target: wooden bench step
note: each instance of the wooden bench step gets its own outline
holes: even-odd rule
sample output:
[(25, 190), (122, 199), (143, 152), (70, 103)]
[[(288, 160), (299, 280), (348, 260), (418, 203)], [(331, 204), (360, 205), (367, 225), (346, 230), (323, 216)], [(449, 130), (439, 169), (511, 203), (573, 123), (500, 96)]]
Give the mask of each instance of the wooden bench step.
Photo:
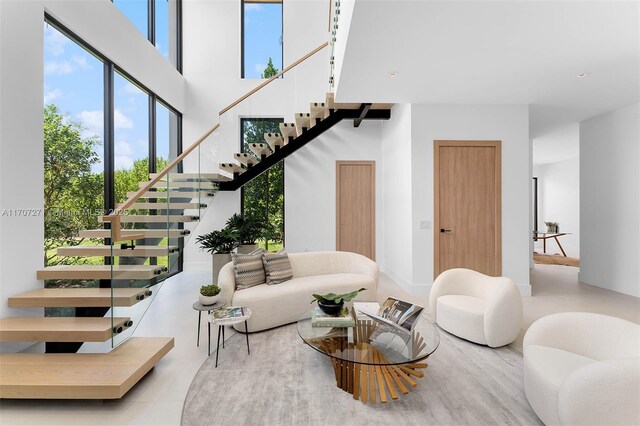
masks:
[(81, 353), (69, 354), (33, 354), (25, 353), (0, 355), (0, 398), (29, 399), (120, 399), (174, 347), (174, 339), (170, 337), (135, 337), (128, 340), (108, 353), (100, 354)]
[(0, 342), (6, 342), (10, 341), (23, 342), (104, 342), (111, 338), (113, 331), (117, 334), (130, 326), (130, 318), (113, 318), (113, 327), (111, 317), (12, 317), (0, 319)]
[(145, 288), (51, 288), (47, 289), (39, 289), (19, 294), (8, 298), (8, 306), (16, 308), (63, 307), (112, 307), (112, 291), (113, 293), (113, 306), (124, 307), (129, 307), (134, 305), (148, 296), (149, 290)]
[(178, 246), (150, 246), (138, 245), (133, 248), (121, 249), (119, 244), (112, 247), (108, 245), (98, 246), (84, 246), (80, 245), (71, 247), (62, 247), (57, 249), (57, 256), (78, 257), (102, 257), (106, 256), (133, 257), (162, 257), (179, 252)]
[[(151, 279), (160, 275), (167, 269), (159, 265), (57, 265), (44, 268), (37, 271), (37, 279), (41, 280), (56, 279), (68, 279), (72, 280), (85, 279), (103, 279), (107, 280), (112, 279), (118, 279), (141, 280)], [(112, 278), (112, 268), (114, 276)]]
[[(190, 233), (190, 231), (185, 229), (172, 229), (168, 230), (164, 229), (140, 229), (138, 230), (123, 231), (122, 233), (125, 239), (128, 234), (141, 234), (146, 238), (166, 238), (167, 236), (170, 238), (186, 238)], [(97, 229), (93, 230), (81, 230), (78, 235), (82, 238), (89, 238), (93, 239), (106, 238), (111, 238), (111, 231), (104, 229)]]

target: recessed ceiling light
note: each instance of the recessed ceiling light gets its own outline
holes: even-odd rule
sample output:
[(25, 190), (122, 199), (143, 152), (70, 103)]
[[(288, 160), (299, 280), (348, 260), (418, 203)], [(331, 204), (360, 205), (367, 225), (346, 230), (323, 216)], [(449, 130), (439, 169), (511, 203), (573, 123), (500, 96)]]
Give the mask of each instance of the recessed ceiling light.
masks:
[(590, 74), (588, 73), (584, 72), (586, 73), (581, 73), (577, 75), (577, 78), (584, 78), (588, 76)]
[(392, 78), (397, 77), (399, 73), (396, 71), (392, 71), (388, 73), (388, 76)]

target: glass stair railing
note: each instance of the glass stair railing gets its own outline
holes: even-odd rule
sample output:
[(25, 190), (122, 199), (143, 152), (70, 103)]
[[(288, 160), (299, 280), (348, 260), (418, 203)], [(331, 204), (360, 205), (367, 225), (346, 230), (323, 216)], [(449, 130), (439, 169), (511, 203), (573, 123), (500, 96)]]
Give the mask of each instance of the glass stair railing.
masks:
[[(131, 336), (162, 287), (166, 279), (179, 271), (184, 249), (194, 234), (200, 220), (210, 206), (221, 182), (229, 180), (229, 176), (219, 172), (217, 166), (217, 157), (219, 132), (203, 138), (192, 151), (188, 151), (173, 161), (162, 172), (151, 174), (148, 182), (140, 182), (138, 191), (130, 192), (125, 202), (117, 206), (113, 214), (99, 219), (110, 224), (108, 244), (109, 253), (105, 259), (110, 269), (111, 306), (107, 315), (112, 319), (112, 347), (117, 346)], [(137, 288), (133, 299), (120, 296)]]

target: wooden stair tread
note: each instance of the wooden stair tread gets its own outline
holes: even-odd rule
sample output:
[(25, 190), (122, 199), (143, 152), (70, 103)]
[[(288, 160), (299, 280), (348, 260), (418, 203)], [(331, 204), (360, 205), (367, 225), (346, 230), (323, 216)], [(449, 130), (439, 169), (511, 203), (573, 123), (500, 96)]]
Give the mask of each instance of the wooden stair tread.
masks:
[[(41, 280), (54, 279), (133, 279), (146, 280), (158, 276), (167, 269), (160, 265), (56, 265), (37, 270), (37, 279)], [(112, 269), (114, 275), (112, 278)]]
[(112, 327), (119, 327), (124, 327), (129, 318), (119, 317), (113, 319), (113, 326), (111, 317), (12, 317), (0, 319), (0, 341), (4, 342), (11, 341), (36, 342), (46, 341), (57, 342), (104, 342), (112, 337)]
[(108, 353), (100, 354), (81, 353), (69, 354), (33, 354), (25, 353), (0, 355), (0, 398), (41, 399), (119, 399), (174, 347), (174, 339), (170, 337), (135, 337), (128, 340)]
[(249, 145), (249, 149), (257, 156), (261, 158), (264, 156), (267, 156), (271, 154), (271, 151), (267, 143), (252, 143), (250, 144)]
[(110, 245), (96, 246), (84, 246), (80, 245), (71, 247), (62, 247), (57, 249), (57, 256), (69, 256), (84, 257), (99, 256), (142, 257), (160, 257), (175, 253), (179, 250), (177, 246), (151, 246), (137, 245), (133, 248), (123, 249), (116, 245), (112, 249)]
[[(206, 208), (207, 204), (200, 203), (194, 202), (174, 202), (170, 201), (169, 203), (165, 202), (145, 202), (133, 203), (128, 209), (135, 210), (133, 209), (144, 210), (159, 210), (163, 211), (170, 210), (184, 210), (191, 209)], [(115, 207), (118, 208), (123, 204), (120, 204)]]
[[(146, 238), (164, 238), (168, 236), (171, 238), (182, 238), (187, 237), (190, 233), (190, 231), (185, 229), (172, 229), (168, 230), (164, 229), (141, 229), (137, 230), (132, 230), (122, 231), (125, 239), (128, 234), (142, 234)], [(90, 238), (94, 239), (99, 238), (110, 238), (111, 232), (110, 230), (102, 229), (96, 229), (94, 230), (81, 230), (78, 235), (82, 238)]]
[(144, 295), (149, 290), (144, 288), (52, 288), (50, 289), (38, 289), (12, 296), (8, 298), (8, 306), (21, 308), (36, 307), (108, 307), (112, 306), (112, 291), (113, 293), (113, 306), (128, 307), (132, 306), (139, 302), (138, 298)]
[[(369, 103), (371, 102), (349, 103), (336, 103), (334, 99), (334, 93), (327, 93), (326, 105), (327, 105), (329, 109), (359, 109), (363, 103)], [(390, 103), (372, 103), (370, 110), (371, 109), (377, 110), (378, 109), (383, 110), (387, 110), (392, 108), (396, 104)]]
[(245, 165), (234, 163), (220, 163), (219, 166), (221, 170), (231, 173), (244, 173), (247, 169)]
[(301, 135), (305, 129), (307, 130), (315, 124), (315, 117), (312, 122), (310, 113), (295, 113), (295, 125), (297, 137)]
[[(183, 188), (188, 189), (211, 190), (215, 190), (217, 187), (217, 185), (209, 181), (159, 181), (154, 184), (151, 188), (158, 189), (165, 189), (169, 188), (172, 189)], [(139, 182), (139, 188), (145, 187), (149, 182)]]
[(234, 158), (240, 163), (245, 166), (250, 166), (254, 165), (258, 163), (258, 161), (254, 156), (247, 153), (234, 153)]
[[(164, 215), (160, 214), (156, 215), (124, 215), (120, 215), (120, 223), (163, 223), (172, 222), (170, 223), (179, 222), (192, 222), (200, 220), (198, 216), (188, 215)], [(108, 222), (105, 218), (105, 216), (99, 216), (97, 221), (103, 223)]]
[(295, 138), (297, 135), (296, 129), (294, 123), (280, 123), (279, 125), (280, 133), (284, 139), (284, 140), (288, 142), (289, 141), (289, 137), (291, 137)]
[(285, 145), (285, 141), (280, 133), (264, 133), (264, 138), (267, 143), (273, 152), (274, 151), (275, 151), (277, 147), (281, 147)]
[[(215, 173), (170, 173), (164, 176), (159, 180), (164, 181), (168, 179), (171, 181), (184, 181), (196, 179), (203, 180), (214, 181), (212, 182), (220, 181), (224, 181), (228, 179), (226, 176)], [(159, 175), (158, 173), (150, 173), (148, 178), (153, 179)]]
[[(179, 191), (175, 190), (165, 191), (148, 191), (141, 195), (140, 198), (155, 199), (167, 199), (167, 197), (170, 199), (197, 199), (210, 198), (214, 196), (215, 192), (211, 190), (203, 189), (199, 191), (192, 189), (188, 191)], [(127, 197), (135, 196), (138, 192), (127, 192)]]

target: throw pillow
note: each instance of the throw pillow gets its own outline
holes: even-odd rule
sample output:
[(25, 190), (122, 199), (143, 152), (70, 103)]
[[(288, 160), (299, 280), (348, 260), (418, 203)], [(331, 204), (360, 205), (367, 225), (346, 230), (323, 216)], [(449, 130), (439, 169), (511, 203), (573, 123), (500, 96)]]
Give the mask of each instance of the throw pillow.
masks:
[(232, 258), (236, 285), (236, 290), (240, 290), (252, 287), (253, 286), (265, 283), (266, 278), (262, 260), (262, 254), (261, 252), (254, 255), (248, 254), (232, 254)]
[(292, 267), (288, 257), (288, 253), (265, 253), (262, 258), (266, 275), (266, 281), (268, 285), (278, 284), (291, 279), (293, 275)]

